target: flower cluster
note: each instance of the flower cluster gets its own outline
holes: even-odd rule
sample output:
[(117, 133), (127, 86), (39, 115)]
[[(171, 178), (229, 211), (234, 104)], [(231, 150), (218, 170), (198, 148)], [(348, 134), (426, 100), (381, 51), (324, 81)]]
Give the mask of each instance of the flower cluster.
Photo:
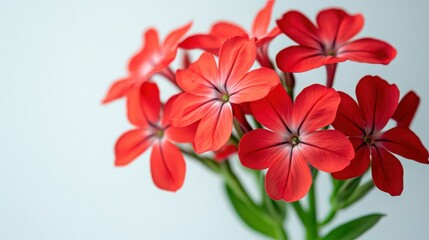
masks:
[[(352, 39), (362, 30), (364, 21), (362, 14), (352, 15), (340, 9), (327, 9), (318, 13), (316, 25), (299, 11), (289, 11), (276, 21), (276, 26), (270, 28), (274, 0), (267, 0), (266, 5), (257, 13), (250, 32), (233, 23), (221, 21), (213, 25), (209, 32), (187, 35), (192, 24), (187, 24), (171, 32), (161, 44), (156, 29), (148, 29), (144, 35), (144, 47), (129, 60), (127, 76), (113, 83), (103, 101), (107, 103), (120, 98), (126, 98), (128, 119), (135, 127), (121, 136), (115, 145), (116, 166), (127, 165), (151, 147), (150, 165), (153, 181), (161, 189), (175, 191), (181, 188), (184, 182), (186, 167), (183, 154), (210, 156), (219, 163), (236, 154), (244, 167), (260, 171), (266, 169), (265, 184), (266, 191), (273, 200), (298, 201), (307, 194), (312, 184), (312, 170), (318, 170), (332, 174), (335, 179), (344, 180), (361, 176), (371, 169), (373, 182), (379, 189), (392, 195), (400, 195), (403, 189), (403, 168), (396, 155), (428, 165), (428, 152), (416, 134), (409, 128), (419, 103), (419, 97), (412, 91), (399, 100), (401, 94), (396, 86), (377, 76), (365, 76), (356, 84), (356, 101), (345, 92), (337, 91), (333, 86), (338, 63), (349, 60), (362, 63), (388, 64), (396, 57), (396, 50), (386, 42), (372, 38)], [(307, 87), (294, 97), (295, 73), (307, 71), (324, 66), (328, 75), (326, 85), (314, 84)], [(152, 77), (157, 74), (163, 76), (180, 90), (164, 103), (160, 101), (159, 87)], [(269, 55), (269, 44), (282, 33), (298, 44), (293, 46), (287, 46), (276, 55), (274, 64)], [(185, 53), (199, 49), (203, 53), (193, 62), (186, 57), (182, 64), (183, 68), (173, 71), (171, 65), (179, 49)], [(391, 119), (397, 121), (397, 126), (385, 129)]]

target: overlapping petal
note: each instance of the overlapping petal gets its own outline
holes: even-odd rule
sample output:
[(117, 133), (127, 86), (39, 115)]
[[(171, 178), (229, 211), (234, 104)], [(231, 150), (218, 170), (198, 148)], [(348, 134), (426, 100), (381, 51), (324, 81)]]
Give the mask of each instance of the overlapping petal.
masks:
[(403, 157), (414, 160), (421, 163), (429, 164), (428, 154), (428, 150), (424, 146), (418, 136), (413, 132), (407, 128), (401, 127), (395, 127), (385, 132), (379, 137), (378, 142), (381, 146), (385, 147), (388, 150)]
[(258, 122), (272, 130), (276, 132), (288, 132), (288, 127), (292, 127), (292, 122), (293, 106), (292, 102), (289, 96), (281, 84), (280, 84), (272, 90), (266, 97), (260, 100), (250, 103), (252, 113)]
[(213, 98), (195, 95), (185, 92), (178, 96), (172, 108), (172, 115), (171, 120), (172, 124), (176, 127), (184, 127), (190, 125), (195, 122), (196, 122), (202, 118), (202, 116), (207, 114), (212, 104), (213, 104), (218, 100)]
[[(265, 68), (259, 68), (252, 71), (248, 73), (239, 81), (235, 81), (235, 85), (231, 86), (227, 86), (230, 93), (230, 101), (237, 104), (245, 102), (249, 102), (253, 101), (258, 100), (264, 97), (269, 93), (271, 89), (280, 83), (280, 80), (276, 72), (271, 69)], [(232, 84), (230, 80), (227, 85)]]
[(135, 129), (129, 131), (125, 133), (120, 137), (116, 143), (115, 148), (115, 166), (123, 166), (127, 165), (140, 155), (147, 150), (147, 148), (151, 146), (155, 139), (153, 132), (147, 129)]
[(304, 46), (308, 46), (316, 49), (320, 48), (321, 44), (318, 36), (318, 30), (310, 20), (305, 16), (301, 13), (297, 11), (289, 11), (283, 15), (281, 19), (277, 20), (277, 24), (281, 31), (293, 40), (299, 44)]
[(343, 169), (350, 164), (350, 160), (354, 158), (354, 150), (352, 145), (343, 133), (335, 130), (327, 130), (325, 131), (319, 131), (301, 135), (299, 136), (300, 143), (294, 150), (294, 156), (304, 159), (317, 169), (327, 172), (335, 172)]
[(341, 98), (341, 102), (338, 108), (337, 114), (335, 119), (332, 125), (335, 129), (340, 131), (349, 136), (357, 136), (361, 137), (365, 135), (364, 122), (361, 112), (357, 104), (350, 96), (342, 92), (338, 92)]
[(265, 169), (269, 167), (277, 161), (285, 161), (289, 158), (290, 150), (292, 146), (286, 143), (284, 136), (274, 132), (263, 129), (257, 129), (244, 135), (239, 144), (239, 153), (238, 151), (239, 158), (243, 166), (253, 169), (260, 170)]
[(155, 124), (159, 121), (160, 117), (161, 103), (160, 104), (159, 90), (156, 84), (149, 82), (144, 82), (140, 88), (135, 88), (130, 91), (127, 97), (127, 113), (129, 121), (136, 126), (144, 127), (149, 123)]
[(403, 168), (401, 164), (397, 158), (383, 148), (373, 148), (372, 155), (372, 177), (375, 185), (381, 190), (388, 193), (393, 196), (397, 196), (401, 194), (403, 189)]
[(110, 102), (123, 97), (126, 96), (129, 90), (132, 86), (132, 82), (127, 78), (123, 78), (125, 79), (121, 79), (113, 83), (110, 87), (106, 95), (102, 101), (103, 104), (106, 104)]
[(156, 186), (164, 190), (172, 191), (176, 191), (182, 187), (184, 180), (185, 176), (186, 168), (185, 162), (182, 154), (179, 148), (173, 144), (168, 141), (162, 141), (158, 140), (153, 146), (150, 163), (151, 171), (152, 178)]
[(317, 83), (306, 88), (296, 97), (293, 113), (293, 128), (297, 133), (306, 132), (311, 132), (326, 126), (330, 124), (334, 121), (338, 107), (340, 103), (341, 99), (338, 93), (334, 89), (325, 87)]
[(323, 54), (320, 49), (304, 46), (292, 46), (282, 50), (277, 54), (276, 59), (277, 66), (284, 72), (302, 72), (306, 71), (323, 66), (324, 65), (346, 61), (346, 58), (342, 58), (331, 56), (327, 56)]
[(257, 14), (253, 22), (252, 27), (252, 35), (257, 38), (266, 35), (268, 30), (269, 25), (271, 18), (272, 11), (274, 3), (274, 0), (267, 0), (266, 4)]
[(337, 57), (349, 59), (353, 61), (366, 63), (381, 64), (387, 65), (395, 58), (397, 53), (396, 49), (389, 44), (383, 41), (371, 38), (364, 38), (345, 44), (338, 49), (337, 53)]
[(265, 186), (268, 194), (272, 199), (277, 200), (284, 199), (285, 201), (292, 202), (299, 200), (305, 196), (309, 190), (312, 183), (312, 179), (310, 171), (306, 161), (305, 160), (295, 156), (293, 153), (294, 150), (291, 149), (288, 158), (281, 160), (277, 161), (268, 169), (266, 177)]
[(220, 50), (219, 63), (219, 76), (221, 80), (221, 84), (229, 88), (235, 86), (244, 76), (247, 73), (254, 63), (256, 58), (256, 49), (255, 42), (242, 37), (234, 37), (227, 41), (222, 46)]
[(384, 128), (395, 111), (398, 104), (399, 96), (399, 91), (396, 85), (390, 85), (384, 80), (377, 76), (365, 76), (358, 82), (356, 89), (356, 94), (359, 105), (367, 127), (369, 127), (370, 132), (379, 132)]
[(392, 118), (397, 121), (397, 125), (400, 127), (409, 127), (417, 110), (420, 100), (416, 93), (412, 91), (410, 91), (402, 98), (397, 107), (394, 114), (393, 114)]
[(211, 105), (209, 109), (204, 115), (201, 119), (195, 137), (194, 148), (197, 153), (202, 153), (210, 150), (215, 151), (219, 149), (226, 144), (230, 137), (232, 132), (233, 124), (232, 106), (228, 103), (223, 103), (218, 101)]
[(370, 164), (371, 148), (372, 148), (372, 151), (376, 151), (374, 147), (367, 147), (366, 145), (361, 145), (361, 147), (357, 148), (355, 154), (355, 156), (347, 167), (340, 171), (332, 173), (332, 176), (337, 179), (344, 180), (360, 176), (364, 174), (367, 169), (368, 169)]

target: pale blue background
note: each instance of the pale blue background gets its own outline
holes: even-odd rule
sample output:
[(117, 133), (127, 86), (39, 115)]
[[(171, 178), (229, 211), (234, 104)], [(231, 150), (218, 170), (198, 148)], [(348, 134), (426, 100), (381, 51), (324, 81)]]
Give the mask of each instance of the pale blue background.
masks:
[[(0, 239), (10, 240), (33, 239), (105, 239), (155, 240), (178, 239), (243, 239), (254, 240), (263, 238), (249, 230), (235, 217), (224, 197), (221, 180), (190, 160), (184, 187), (176, 194), (160, 191), (151, 183), (147, 154), (128, 167), (120, 169), (113, 167), (113, 146), (117, 137), (130, 127), (125, 118), (123, 100), (101, 107), (100, 101), (112, 81), (126, 74), (126, 61), (141, 46), (141, 34), (147, 26), (159, 27), (163, 37), (171, 29), (194, 19), (193, 32), (206, 31), (213, 22), (219, 19), (230, 19), (249, 29), (256, 11), (264, 5), (264, 1), (236, 0), (163, 0), (118, 1), (90, 0), (61, 1), (47, 0), (30, 1), (18, 0), (0, 0), (0, 198)], [(403, 93), (414, 88), (423, 100), (413, 127), (427, 147), (429, 143), (428, 127), (429, 91), (428, 40), (429, 5), (427, 1), (357, 0), (316, 1), (312, 0), (277, 1), (273, 15), (278, 18), (288, 9), (299, 9), (313, 18), (320, 9), (329, 6), (342, 6), (352, 13), (363, 12), (367, 23), (359, 36), (371, 36), (387, 40), (398, 49), (398, 57), (388, 67), (347, 62), (339, 66), (336, 88), (352, 93), (357, 80), (365, 74), (378, 74), (399, 86)], [(405, 170), (405, 188), (401, 197), (393, 198), (377, 190), (359, 204), (340, 215), (336, 222), (371, 212), (381, 212), (389, 215), (361, 239), (423, 239), (428, 235), (429, 167), (402, 159)], [(315, 70), (298, 76), (298, 89), (315, 81), (324, 82), (324, 70)], [(293, 216), (288, 223), (291, 235), (299, 239), (303, 236)], [(272, 45), (273, 52), (292, 42), (281, 36)], [(329, 184), (323, 184), (319, 192), (326, 197)], [(171, 92), (170, 86), (165, 84), (162, 91)], [(322, 213), (327, 209), (326, 201), (322, 201)]]

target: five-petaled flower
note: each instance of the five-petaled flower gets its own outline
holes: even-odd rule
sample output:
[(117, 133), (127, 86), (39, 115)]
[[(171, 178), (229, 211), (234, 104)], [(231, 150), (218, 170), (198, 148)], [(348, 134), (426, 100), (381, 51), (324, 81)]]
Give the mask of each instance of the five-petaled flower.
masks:
[(177, 71), (177, 83), (184, 92), (178, 97), (173, 106), (172, 121), (173, 125), (180, 127), (189, 125), (200, 120), (195, 137), (194, 146), (197, 153), (218, 150), (226, 144), (231, 135), (233, 126), (233, 115), (232, 104), (238, 104), (258, 100), (266, 96), (273, 87), (279, 84), (279, 79), (274, 70), (266, 68), (260, 68), (248, 72), (254, 63), (256, 56), (256, 50), (255, 41), (240, 37), (235, 37), (226, 41), (221, 47), (219, 59), (219, 66), (217, 66), (213, 55), (209, 53), (203, 53), (198, 60), (187, 69)]
[(421, 142), (417, 135), (408, 128), (409, 123), (411, 119), (406, 120), (406, 123), (400, 122), (399, 126), (390, 129), (386, 131), (382, 131), (398, 107), (399, 91), (396, 85), (390, 85), (384, 80), (378, 77), (366, 76), (360, 80), (356, 88), (356, 95), (358, 104), (348, 95), (340, 92), (341, 100), (336, 119), (332, 124), (334, 128), (346, 134), (349, 138), (355, 148), (356, 154), (350, 165), (341, 171), (332, 174), (336, 179), (346, 179), (356, 177), (362, 175), (368, 168), (371, 162), (372, 176), (374, 183), (379, 189), (392, 195), (393, 196), (400, 195), (403, 189), (403, 169), (401, 163), (392, 153), (394, 153), (406, 158), (414, 160), (421, 163), (428, 164), (428, 152)]
[(265, 5), (257, 14), (253, 22), (251, 31), (249, 32), (237, 25), (229, 22), (219, 22), (213, 25), (209, 33), (207, 34), (198, 34), (192, 35), (185, 39), (179, 46), (180, 47), (186, 49), (202, 49), (213, 54), (218, 55), (220, 47), (222, 46), (224, 42), (230, 38), (237, 36), (243, 36), (251, 38), (255, 38), (258, 52), (258, 59), (264, 67), (268, 67), (270, 63), (268, 57), (268, 43), (281, 32), (277, 26), (269, 31), (268, 29), (270, 22), (274, 1), (275, 0), (267, 0)]
[[(360, 32), (363, 26), (364, 22), (363, 16), (359, 14), (355, 15), (351, 15), (340, 9), (328, 9), (320, 12), (317, 17), (317, 27), (305, 16), (301, 13), (296, 11), (287, 12), (277, 23), (282, 32), (300, 45), (292, 46), (286, 48), (279, 52), (276, 58), (277, 65), (282, 71), (289, 72), (303, 72), (326, 65), (350, 60), (359, 62), (379, 64), (388, 64), (396, 55), (396, 50), (390, 45), (383, 41), (371, 38), (363, 38), (352, 41), (349, 40)], [(327, 74), (333, 74), (329, 71), (335, 71), (335, 67), (330, 67)]]
[(118, 140), (115, 147), (115, 153), (116, 157), (115, 162), (115, 166), (122, 166), (127, 165), (152, 146), (152, 150), (150, 162), (152, 178), (156, 186), (164, 190), (175, 191), (181, 188), (183, 184), (185, 175), (186, 167), (184, 159), (180, 150), (173, 142), (185, 143), (193, 140), (196, 128), (196, 124), (181, 128), (177, 128), (171, 125), (169, 120), (171, 113), (171, 106), (177, 96), (173, 96), (163, 107), (160, 101), (158, 88), (155, 83), (145, 82), (138, 88), (132, 89), (127, 97), (127, 104), (128, 118), (131, 123), (138, 127), (123, 134)]
[(171, 32), (166, 38), (162, 44), (159, 39), (157, 31), (152, 28), (147, 30), (144, 35), (144, 47), (130, 59), (128, 66), (128, 76), (113, 83), (103, 101), (103, 103), (107, 103), (122, 97), (126, 96), (130, 89), (137, 87), (137, 88), (144, 82), (148, 80), (156, 73), (162, 73), (170, 77), (171, 73), (167, 69), (168, 65), (175, 59), (179, 41), (192, 25), (189, 23)]
[(239, 145), (239, 157), (243, 165), (249, 168), (260, 170), (268, 168), (265, 185), (268, 195), (275, 200), (283, 199), (290, 202), (299, 200), (306, 195), (312, 183), (312, 177), (307, 163), (320, 170), (327, 172), (334, 172), (344, 169), (350, 162), (354, 155), (353, 147), (344, 134), (336, 130), (318, 130), (331, 124), (335, 117), (340, 100), (339, 94), (335, 90), (327, 88), (321, 85), (315, 84), (306, 88), (298, 95), (294, 104), (282, 86), (276, 87), (266, 98), (251, 103), (251, 110), (256, 119), (263, 125), (269, 129), (256, 129), (244, 135)]

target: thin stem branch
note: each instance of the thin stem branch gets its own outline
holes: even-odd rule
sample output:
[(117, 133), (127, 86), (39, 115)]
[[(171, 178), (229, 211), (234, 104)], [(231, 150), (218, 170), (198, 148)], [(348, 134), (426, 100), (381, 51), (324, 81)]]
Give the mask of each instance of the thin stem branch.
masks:
[(319, 227), (317, 215), (317, 204), (316, 191), (316, 187), (317, 169), (313, 168), (312, 167), (313, 183), (308, 194), (308, 203), (309, 207), (308, 216), (309, 216), (308, 221), (307, 236), (307, 240), (315, 240), (319, 239)]

